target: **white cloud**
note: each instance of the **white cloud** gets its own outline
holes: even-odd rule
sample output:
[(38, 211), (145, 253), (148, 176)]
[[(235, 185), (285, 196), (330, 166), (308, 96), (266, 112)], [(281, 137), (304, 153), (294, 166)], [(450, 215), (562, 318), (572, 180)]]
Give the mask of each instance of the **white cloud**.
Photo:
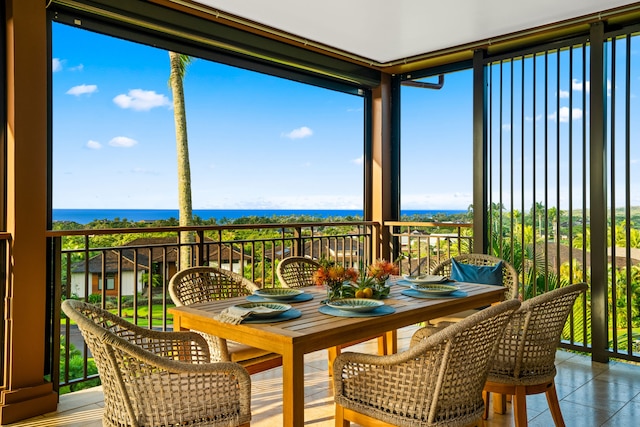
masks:
[(100, 142), (92, 140), (89, 140), (86, 145), (86, 147), (92, 149), (97, 150), (102, 148), (102, 144)]
[(569, 98), (569, 91), (561, 90), (559, 94), (559, 97), (562, 98)]
[(588, 93), (590, 89), (590, 82), (585, 82), (584, 84), (577, 79), (572, 79), (572, 89), (578, 91), (582, 91), (584, 87)]
[[(574, 90), (581, 91), (583, 87), (583, 84), (576, 79), (572, 79), (572, 87)], [(611, 80), (607, 80), (606, 85), (606, 92), (607, 96), (610, 96), (611, 94), (612, 85)], [(588, 92), (590, 91), (590, 82), (586, 82), (585, 85), (587, 93)]]
[(84, 94), (89, 94), (93, 93), (97, 91), (97, 85), (87, 85), (83, 84), (81, 85), (75, 86), (70, 89), (66, 92), (66, 94), (78, 96)]
[(84, 67), (84, 65), (82, 64), (79, 65), (74, 67), (69, 68), (70, 71), (83, 71)]
[(285, 133), (282, 135), (290, 139), (300, 139), (304, 138), (309, 137), (313, 134), (313, 131), (309, 128), (305, 126), (301, 127), (293, 130), (288, 133)]
[(61, 71), (63, 68), (62, 61), (58, 58), (53, 58), (52, 61), (52, 71), (55, 72)]
[(507, 123), (506, 123), (502, 125), (502, 129), (506, 131), (512, 130), (511, 129), (511, 124)]
[(466, 210), (469, 205), (473, 203), (473, 193), (450, 192), (452, 193), (409, 194), (402, 194), (402, 204), (401, 209), (425, 209), (426, 206), (429, 209), (455, 209)]
[(136, 111), (147, 111), (155, 107), (168, 106), (172, 105), (166, 95), (158, 94), (154, 91), (147, 91), (140, 89), (132, 89), (126, 94), (117, 95), (113, 100), (114, 103), (120, 107), (126, 109), (132, 109)]
[(357, 158), (352, 160), (352, 163), (359, 165), (362, 165), (364, 162), (364, 156), (361, 156)]
[[(569, 107), (560, 107), (560, 122), (565, 123), (569, 121)], [(582, 108), (572, 108), (571, 119), (574, 120), (578, 120), (582, 118)], [(553, 121), (557, 120), (557, 111), (548, 116), (548, 119)]]
[(115, 147), (120, 147), (129, 148), (134, 146), (139, 142), (135, 140), (134, 139), (122, 136), (119, 136), (114, 138), (109, 141), (109, 145)]

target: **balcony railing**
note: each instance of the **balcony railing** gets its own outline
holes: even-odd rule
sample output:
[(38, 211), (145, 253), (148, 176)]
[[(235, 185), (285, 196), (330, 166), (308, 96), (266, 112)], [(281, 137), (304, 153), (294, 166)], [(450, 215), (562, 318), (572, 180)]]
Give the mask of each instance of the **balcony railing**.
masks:
[[(166, 310), (173, 305), (166, 288), (170, 279), (181, 267), (180, 249), (187, 248), (190, 265), (216, 265), (239, 273), (263, 287), (279, 287), (275, 268), (281, 260), (289, 256), (306, 256), (316, 259), (322, 258), (350, 267), (361, 268), (373, 261), (375, 235), (390, 235), (389, 246), (393, 259), (399, 264), (401, 274), (412, 272), (429, 272), (434, 265), (443, 260), (462, 253), (469, 253), (473, 240), (471, 224), (440, 222), (386, 222), (383, 226), (375, 222), (363, 222), (268, 224), (254, 224), (211, 226), (53, 231), (48, 232), (55, 262), (51, 279), (55, 284), (54, 302), (69, 298), (78, 298), (95, 303), (143, 327), (172, 330), (172, 320)], [(60, 324), (59, 335), (52, 331), (54, 365), (60, 369), (52, 373), (52, 380), (64, 392), (97, 381), (97, 371), (77, 329), (66, 318)], [(563, 347), (590, 353), (588, 297), (578, 303), (565, 330)], [(530, 298), (531, 284), (549, 281), (545, 275), (560, 273), (544, 270), (534, 275), (530, 269), (522, 269), (528, 260), (508, 258), (519, 272), (523, 299)], [(53, 304), (54, 326), (60, 318), (60, 304)], [(193, 242), (186, 239), (183, 232), (192, 232)], [(386, 226), (388, 233), (380, 232)]]
[[(346, 266), (360, 268), (373, 260), (373, 237), (380, 233), (380, 223), (362, 221), (354, 222), (226, 225), (222, 226), (48, 231), (55, 265), (52, 280), (55, 284), (55, 301), (68, 298), (77, 298), (95, 303), (141, 326), (166, 330), (172, 330), (172, 318), (166, 314), (172, 303), (166, 288), (172, 275), (181, 268), (180, 248), (188, 248), (192, 265), (215, 265), (238, 272), (263, 287), (279, 287), (275, 271), (278, 262), (289, 256), (306, 256), (316, 259), (327, 259)], [(439, 223), (393, 223), (384, 224), (391, 229), (393, 240), (400, 243), (390, 246), (403, 272), (418, 270), (426, 272), (429, 265), (466, 250), (470, 245), (471, 237), (462, 235), (468, 224)], [(60, 322), (60, 335), (53, 337), (54, 349), (60, 346), (59, 360), (54, 361), (54, 366), (60, 366), (60, 371), (53, 373), (53, 382), (64, 389), (74, 389), (89, 381), (96, 381), (97, 375), (89, 354), (76, 328), (66, 318)], [(184, 241), (184, 231), (192, 232), (193, 242)], [(55, 319), (59, 319), (61, 314), (58, 305), (54, 310)], [(106, 241), (123, 242), (116, 246)]]
[(391, 250), (395, 257), (400, 260), (401, 273), (429, 273), (433, 267), (443, 260), (464, 253), (470, 253), (473, 241), (472, 230), (472, 224), (468, 223), (440, 222), (412, 222), (386, 221), (385, 226), (389, 228), (389, 232), (391, 236)]

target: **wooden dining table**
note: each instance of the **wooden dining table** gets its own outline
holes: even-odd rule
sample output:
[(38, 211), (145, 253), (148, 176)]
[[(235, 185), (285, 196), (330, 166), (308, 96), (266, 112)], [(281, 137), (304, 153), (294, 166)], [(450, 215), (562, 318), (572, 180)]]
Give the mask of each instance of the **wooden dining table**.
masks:
[(172, 308), (168, 310), (173, 316), (174, 330), (195, 330), (215, 335), (282, 355), (283, 411), (283, 425), (288, 426), (302, 426), (304, 422), (304, 355), (316, 351), (382, 334), (387, 334), (388, 353), (397, 352), (396, 329), (474, 308), (489, 305), (504, 298), (504, 287), (469, 283), (456, 283), (465, 296), (459, 297), (417, 298), (403, 294), (402, 290), (411, 289), (397, 282), (393, 284), (388, 298), (383, 300), (386, 306), (394, 307), (394, 313), (368, 317), (340, 317), (321, 313), (319, 310), (327, 292), (321, 287), (300, 288), (306, 293), (314, 295), (312, 300), (290, 304), (302, 314), (297, 318), (278, 322), (264, 319), (266, 323), (233, 324), (217, 321), (215, 316), (229, 306), (247, 302), (245, 297), (241, 297)]

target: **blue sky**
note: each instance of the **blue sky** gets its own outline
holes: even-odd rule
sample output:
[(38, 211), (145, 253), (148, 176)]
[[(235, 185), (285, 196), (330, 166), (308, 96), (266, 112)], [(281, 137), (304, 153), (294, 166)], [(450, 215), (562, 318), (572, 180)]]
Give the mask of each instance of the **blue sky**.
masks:
[[(363, 98), (223, 65), (196, 58), (189, 67), (184, 81), (192, 180), (193, 205), (195, 209), (361, 209), (363, 185)], [(53, 24), (53, 208), (128, 208), (177, 209), (177, 181), (174, 126), (171, 93), (168, 85), (169, 59), (166, 51), (59, 24)], [(471, 73), (450, 74), (442, 91), (402, 88), (402, 209), (466, 209), (471, 202)], [(456, 153), (456, 172), (452, 173), (450, 162), (452, 150)]]
[[(363, 205), (363, 98), (203, 60), (197, 58), (190, 64), (184, 81), (194, 209), (361, 209)], [(169, 57), (166, 51), (55, 23), (53, 27), (53, 208), (97, 208), (177, 209), (177, 183), (175, 137), (171, 93), (168, 85)], [(467, 209), (472, 202), (472, 75), (470, 70), (447, 74), (442, 91), (403, 87), (401, 97), (401, 209)], [(568, 124), (573, 123), (574, 139), (580, 140), (583, 115), (587, 107), (579, 103), (583, 93), (589, 93), (589, 75), (580, 75), (580, 57), (576, 55), (570, 75), (566, 49), (559, 56), (549, 55), (549, 69), (554, 71), (557, 58), (561, 60), (559, 95), (553, 71), (548, 82), (536, 82), (537, 112), (531, 110), (531, 78), (525, 84), (526, 107), (524, 123), (517, 112), (512, 124), (508, 113), (509, 99), (504, 99), (505, 112), (501, 120), (494, 109), (491, 132), (494, 141), (515, 135), (514, 165), (524, 162), (525, 194), (520, 194), (519, 170), (513, 182), (503, 181), (503, 204), (510, 210), (510, 185), (514, 185), (514, 208), (531, 207), (535, 201), (553, 205), (560, 190), (560, 209), (567, 209), (569, 185), (567, 168), (555, 169), (555, 127), (559, 119), (561, 134), (560, 158), (567, 159)], [(631, 45), (630, 116), (637, 110), (636, 88), (640, 81), (636, 36)], [(537, 142), (535, 153), (528, 139), (524, 153), (518, 149), (520, 129), (536, 127), (538, 140), (544, 139), (544, 125), (549, 126), (549, 154), (543, 151), (544, 142)], [(615, 92), (618, 114), (623, 117), (624, 77), (620, 74), (614, 88), (608, 75), (607, 100)], [(574, 151), (573, 205), (581, 205), (580, 154)], [(637, 149), (631, 144), (631, 183), (640, 182)], [(624, 150), (617, 149), (616, 181), (622, 182)], [(630, 190), (631, 205), (640, 205), (640, 192), (635, 184)], [(617, 205), (624, 204), (625, 189), (618, 183), (615, 197)], [(633, 119), (629, 132), (634, 142), (640, 125)], [(510, 89), (508, 64), (502, 81), (506, 94)], [(534, 159), (536, 167), (536, 194), (531, 193)], [(514, 105), (522, 105), (516, 81)], [(574, 95), (573, 111), (569, 114), (569, 92)], [(523, 62), (516, 61), (514, 74), (518, 77)], [(531, 58), (525, 60), (526, 73), (531, 73)], [(617, 139), (626, 133), (617, 122)], [(624, 63), (617, 63), (617, 73), (624, 71)], [(541, 71), (544, 57), (535, 58)], [(543, 101), (547, 94), (550, 100), (546, 110)], [(560, 103), (559, 115), (555, 104), (556, 96)], [(493, 191), (500, 178), (494, 176)], [(498, 109), (498, 99), (491, 104)]]

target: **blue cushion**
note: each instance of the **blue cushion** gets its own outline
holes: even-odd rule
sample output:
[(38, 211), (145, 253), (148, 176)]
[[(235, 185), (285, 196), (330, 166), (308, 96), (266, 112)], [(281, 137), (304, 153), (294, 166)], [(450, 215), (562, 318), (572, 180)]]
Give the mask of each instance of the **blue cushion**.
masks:
[(450, 278), (455, 281), (477, 283), (483, 284), (498, 285), (502, 286), (503, 272), (503, 262), (501, 261), (494, 266), (477, 266), (469, 264), (458, 263), (455, 259), (452, 259), (451, 274)]

